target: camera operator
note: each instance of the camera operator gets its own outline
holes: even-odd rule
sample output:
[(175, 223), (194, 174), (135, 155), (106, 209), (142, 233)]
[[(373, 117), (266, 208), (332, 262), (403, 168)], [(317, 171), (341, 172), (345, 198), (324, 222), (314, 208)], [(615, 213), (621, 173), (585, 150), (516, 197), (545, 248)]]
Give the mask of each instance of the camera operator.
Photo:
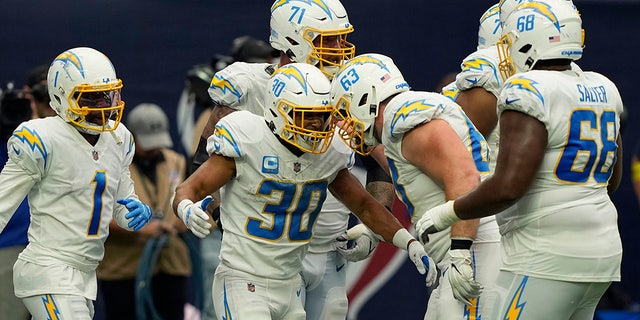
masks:
[(27, 76), (26, 82), (23, 88), (24, 97), (31, 101), (32, 119), (52, 116), (56, 116), (55, 112), (49, 105), (50, 100), (47, 88), (47, 76), (49, 65), (40, 65), (30, 70)]

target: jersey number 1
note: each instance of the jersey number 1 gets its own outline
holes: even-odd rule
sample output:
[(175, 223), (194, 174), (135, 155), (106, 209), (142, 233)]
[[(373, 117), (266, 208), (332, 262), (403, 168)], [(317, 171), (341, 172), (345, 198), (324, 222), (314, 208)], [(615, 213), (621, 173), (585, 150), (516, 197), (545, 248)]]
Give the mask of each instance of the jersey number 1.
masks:
[(95, 184), (94, 192), (93, 197), (93, 207), (91, 216), (87, 230), (87, 236), (94, 236), (98, 235), (100, 227), (101, 216), (103, 204), (103, 195), (106, 189), (107, 181), (106, 171), (96, 171), (93, 179), (90, 184)]

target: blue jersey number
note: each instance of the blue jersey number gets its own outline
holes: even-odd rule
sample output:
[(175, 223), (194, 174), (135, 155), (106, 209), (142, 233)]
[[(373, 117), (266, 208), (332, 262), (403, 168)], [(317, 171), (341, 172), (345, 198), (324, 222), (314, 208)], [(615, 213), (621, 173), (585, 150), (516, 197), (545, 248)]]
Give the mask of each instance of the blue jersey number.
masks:
[(271, 196), (275, 194), (280, 194), (280, 200), (276, 203), (268, 203), (264, 206), (263, 213), (272, 216), (270, 223), (265, 225), (261, 220), (254, 218), (249, 218), (246, 226), (246, 230), (249, 235), (268, 240), (277, 240), (283, 237), (284, 233), (287, 232), (289, 240), (294, 241), (307, 241), (311, 238), (313, 225), (325, 199), (328, 185), (326, 181), (319, 181), (309, 182), (303, 185), (300, 191), (295, 183), (283, 181), (269, 180), (265, 180), (260, 186), (258, 190), (259, 195)]
[(91, 184), (95, 184), (93, 198), (93, 208), (91, 216), (87, 230), (87, 235), (92, 236), (97, 236), (100, 228), (101, 215), (103, 204), (103, 196), (106, 189), (107, 181), (106, 171), (96, 171), (94, 177), (91, 182)]
[(476, 128), (468, 117), (462, 112), (460, 113), (465, 119), (468, 128), (469, 138), (471, 143), (468, 148), (472, 156), (478, 172), (483, 173), (488, 173), (490, 169), (489, 168), (488, 149), (488, 145), (485, 139), (482, 135)]
[[(592, 110), (576, 110), (571, 115), (568, 141), (560, 157), (555, 173), (557, 178), (560, 180), (572, 183), (585, 183), (592, 176), (597, 183), (607, 183), (611, 175), (616, 158), (617, 145), (616, 142), (616, 114), (612, 111), (604, 111), (600, 117)], [(592, 132), (598, 132), (601, 142), (601, 147), (599, 147), (596, 141), (582, 132), (583, 126)], [(581, 162), (576, 163), (577, 159)]]

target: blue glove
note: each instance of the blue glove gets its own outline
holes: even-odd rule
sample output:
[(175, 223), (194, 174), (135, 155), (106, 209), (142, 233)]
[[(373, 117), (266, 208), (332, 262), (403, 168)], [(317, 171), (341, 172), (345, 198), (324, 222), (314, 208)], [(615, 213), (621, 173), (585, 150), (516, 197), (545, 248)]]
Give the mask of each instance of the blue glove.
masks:
[(124, 205), (129, 211), (125, 216), (126, 219), (130, 219), (128, 226), (134, 230), (132, 231), (137, 231), (141, 229), (150, 219), (152, 215), (152, 212), (149, 206), (142, 202), (138, 200), (126, 198), (117, 199), (117, 203)]

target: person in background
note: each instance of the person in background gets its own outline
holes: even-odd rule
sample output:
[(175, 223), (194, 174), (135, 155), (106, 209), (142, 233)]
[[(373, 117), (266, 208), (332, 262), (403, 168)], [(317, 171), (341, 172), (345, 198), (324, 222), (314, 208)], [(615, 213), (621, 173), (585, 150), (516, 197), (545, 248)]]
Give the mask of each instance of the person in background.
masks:
[(197, 64), (192, 66), (187, 72), (184, 88), (178, 103), (177, 116), (177, 127), (181, 141), (176, 150), (182, 150), (189, 161), (195, 152), (202, 131), (209, 117), (213, 103), (207, 91), (214, 74), (235, 62), (242, 62), (257, 63), (272, 62), (278, 55), (278, 51), (269, 46), (266, 42), (245, 34), (234, 39), (230, 48), (228, 54), (215, 54), (208, 63)]
[[(7, 320), (27, 320), (30, 314), (20, 299), (15, 296), (13, 281), (13, 266), (18, 257), (19, 253), (23, 251), (28, 243), (27, 232), (30, 220), (28, 202), (25, 198), (20, 204), (0, 235), (0, 319)], [(29, 100), (24, 98), (22, 94), (14, 90), (0, 91), (0, 169), (3, 168), (8, 159), (7, 143), (13, 132), (20, 123), (31, 119), (32, 113)]]
[(28, 98), (31, 102), (31, 106), (33, 114), (32, 118), (42, 118), (56, 115), (56, 113), (49, 104), (50, 100), (47, 88), (47, 74), (49, 66), (47, 65), (40, 65), (30, 70), (23, 88), (23, 92), (26, 98)]
[(640, 142), (635, 147), (632, 154), (631, 163), (631, 177), (633, 186), (637, 201), (640, 205)]
[[(187, 230), (182, 221), (172, 214), (171, 202), (176, 187), (185, 177), (186, 160), (182, 155), (172, 150), (173, 143), (169, 133), (169, 121), (163, 110), (156, 104), (144, 103), (136, 106), (129, 112), (126, 123), (135, 138), (136, 149), (130, 169), (135, 191), (139, 198), (153, 209), (153, 217), (149, 223), (137, 232), (131, 232), (120, 227), (114, 221), (110, 225), (110, 235), (105, 244), (105, 257), (98, 267), (97, 271), (105, 304), (107, 319), (136, 319), (136, 308), (140, 309), (141, 300), (134, 303), (134, 293), (137, 289), (136, 276), (140, 270), (151, 269), (152, 275), (151, 282), (144, 285), (150, 286), (153, 304), (159, 315), (165, 319), (183, 319), (184, 308), (187, 298), (187, 281), (191, 271), (191, 266), (188, 247), (179, 235)], [(152, 240), (156, 241), (165, 236), (157, 261), (148, 261), (143, 253)]]

